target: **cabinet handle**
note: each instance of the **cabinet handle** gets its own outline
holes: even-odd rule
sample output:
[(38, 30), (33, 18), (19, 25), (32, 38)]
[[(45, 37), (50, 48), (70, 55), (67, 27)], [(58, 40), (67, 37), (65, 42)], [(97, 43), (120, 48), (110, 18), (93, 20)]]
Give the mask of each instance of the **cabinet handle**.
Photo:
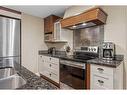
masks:
[(104, 83), (104, 81), (100, 80), (97, 81), (102, 84)]
[(51, 74), (49, 74), (50, 76), (51, 78)]
[(51, 61), (51, 58), (50, 59)]
[(97, 70), (102, 71), (103, 71), (105, 70), (101, 68), (97, 68)]
[(49, 66), (51, 67), (53, 65), (50, 64)]

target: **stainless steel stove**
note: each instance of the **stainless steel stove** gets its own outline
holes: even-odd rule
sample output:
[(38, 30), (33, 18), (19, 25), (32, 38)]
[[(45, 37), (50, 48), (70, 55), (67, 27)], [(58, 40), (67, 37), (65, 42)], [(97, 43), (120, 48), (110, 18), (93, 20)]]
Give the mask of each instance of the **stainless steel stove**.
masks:
[(80, 49), (76, 49), (74, 53), (74, 58), (78, 59), (87, 60), (88, 60), (99, 57), (99, 55), (98, 51), (99, 53), (98, 48), (97, 46), (90, 46), (88, 47), (81, 47)]
[[(93, 46), (89, 47), (81, 47), (80, 49), (76, 49), (73, 56), (72, 55), (70, 59), (74, 59), (70, 61), (71, 60), (60, 60), (60, 81), (65, 84), (72, 87), (72, 88), (77, 89), (85, 89), (86, 87), (85, 80), (86, 82), (86, 64), (84, 63), (88, 62), (86, 61), (94, 58), (97, 58), (99, 56), (98, 53), (98, 47)], [(80, 62), (81, 61), (83, 62)]]

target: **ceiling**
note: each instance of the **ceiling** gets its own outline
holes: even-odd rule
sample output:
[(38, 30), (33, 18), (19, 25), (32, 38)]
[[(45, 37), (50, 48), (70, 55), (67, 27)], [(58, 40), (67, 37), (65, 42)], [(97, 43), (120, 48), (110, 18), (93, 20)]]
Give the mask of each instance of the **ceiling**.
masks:
[(59, 16), (63, 17), (61, 16), (63, 16), (65, 11), (69, 6), (60, 6), (56, 5), (56, 6), (51, 5), (53, 6), (49, 5), (44, 5), (40, 6), (3, 6), (5, 7), (13, 9), (19, 11), (29, 14), (35, 16), (43, 18), (48, 16), (52, 14)]

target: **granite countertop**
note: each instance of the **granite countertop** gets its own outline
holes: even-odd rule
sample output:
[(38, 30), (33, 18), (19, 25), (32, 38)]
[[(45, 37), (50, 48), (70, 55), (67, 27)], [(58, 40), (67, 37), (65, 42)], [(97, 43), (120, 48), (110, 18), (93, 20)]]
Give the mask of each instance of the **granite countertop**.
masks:
[(47, 51), (39, 51), (39, 55), (43, 55), (53, 57), (62, 59), (67, 60), (73, 61), (80, 62), (87, 64), (95, 64), (105, 66), (116, 68), (118, 66), (119, 66), (124, 59), (124, 56), (122, 55), (116, 55), (113, 61), (112, 59), (111, 61), (109, 60), (105, 60), (101, 58), (99, 58), (88, 60), (77, 59), (72, 56), (73, 55), (67, 56), (65, 55), (67, 54), (62, 53), (64, 54), (60, 53), (56, 53), (55, 55), (48, 54)]
[(119, 66), (124, 59), (124, 56), (122, 55), (116, 55), (114, 59), (112, 60), (105, 59), (99, 58), (88, 60), (87, 63), (100, 65), (105, 66), (111, 67), (115, 68)]
[(67, 56), (64, 52), (60, 53), (58, 52), (54, 55), (46, 53), (48, 52), (46, 51), (39, 51), (39, 55), (43, 55), (51, 57), (59, 58), (65, 60), (74, 61), (79, 62), (86, 63), (86, 60), (78, 59), (74, 58), (74, 56), (73, 55), (69, 55)]
[(22, 66), (20, 70), (18, 70), (18, 74), (23, 78), (26, 80), (26, 84), (22, 86), (19, 88), (16, 89), (57, 89), (59, 88), (49, 82), (42, 78), (41, 78), (30, 71), (24, 67)]

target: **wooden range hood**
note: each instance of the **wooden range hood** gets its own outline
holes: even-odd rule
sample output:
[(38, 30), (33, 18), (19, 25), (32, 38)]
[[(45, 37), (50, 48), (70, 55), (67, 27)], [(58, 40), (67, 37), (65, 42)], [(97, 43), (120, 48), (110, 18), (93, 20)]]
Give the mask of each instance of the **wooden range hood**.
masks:
[(98, 8), (93, 8), (89, 10), (88, 10), (85, 12), (78, 15), (66, 18), (61, 20), (61, 26), (62, 28), (75, 29), (85, 28), (93, 26), (101, 25), (106, 23), (107, 15), (102, 9), (97, 7)]

